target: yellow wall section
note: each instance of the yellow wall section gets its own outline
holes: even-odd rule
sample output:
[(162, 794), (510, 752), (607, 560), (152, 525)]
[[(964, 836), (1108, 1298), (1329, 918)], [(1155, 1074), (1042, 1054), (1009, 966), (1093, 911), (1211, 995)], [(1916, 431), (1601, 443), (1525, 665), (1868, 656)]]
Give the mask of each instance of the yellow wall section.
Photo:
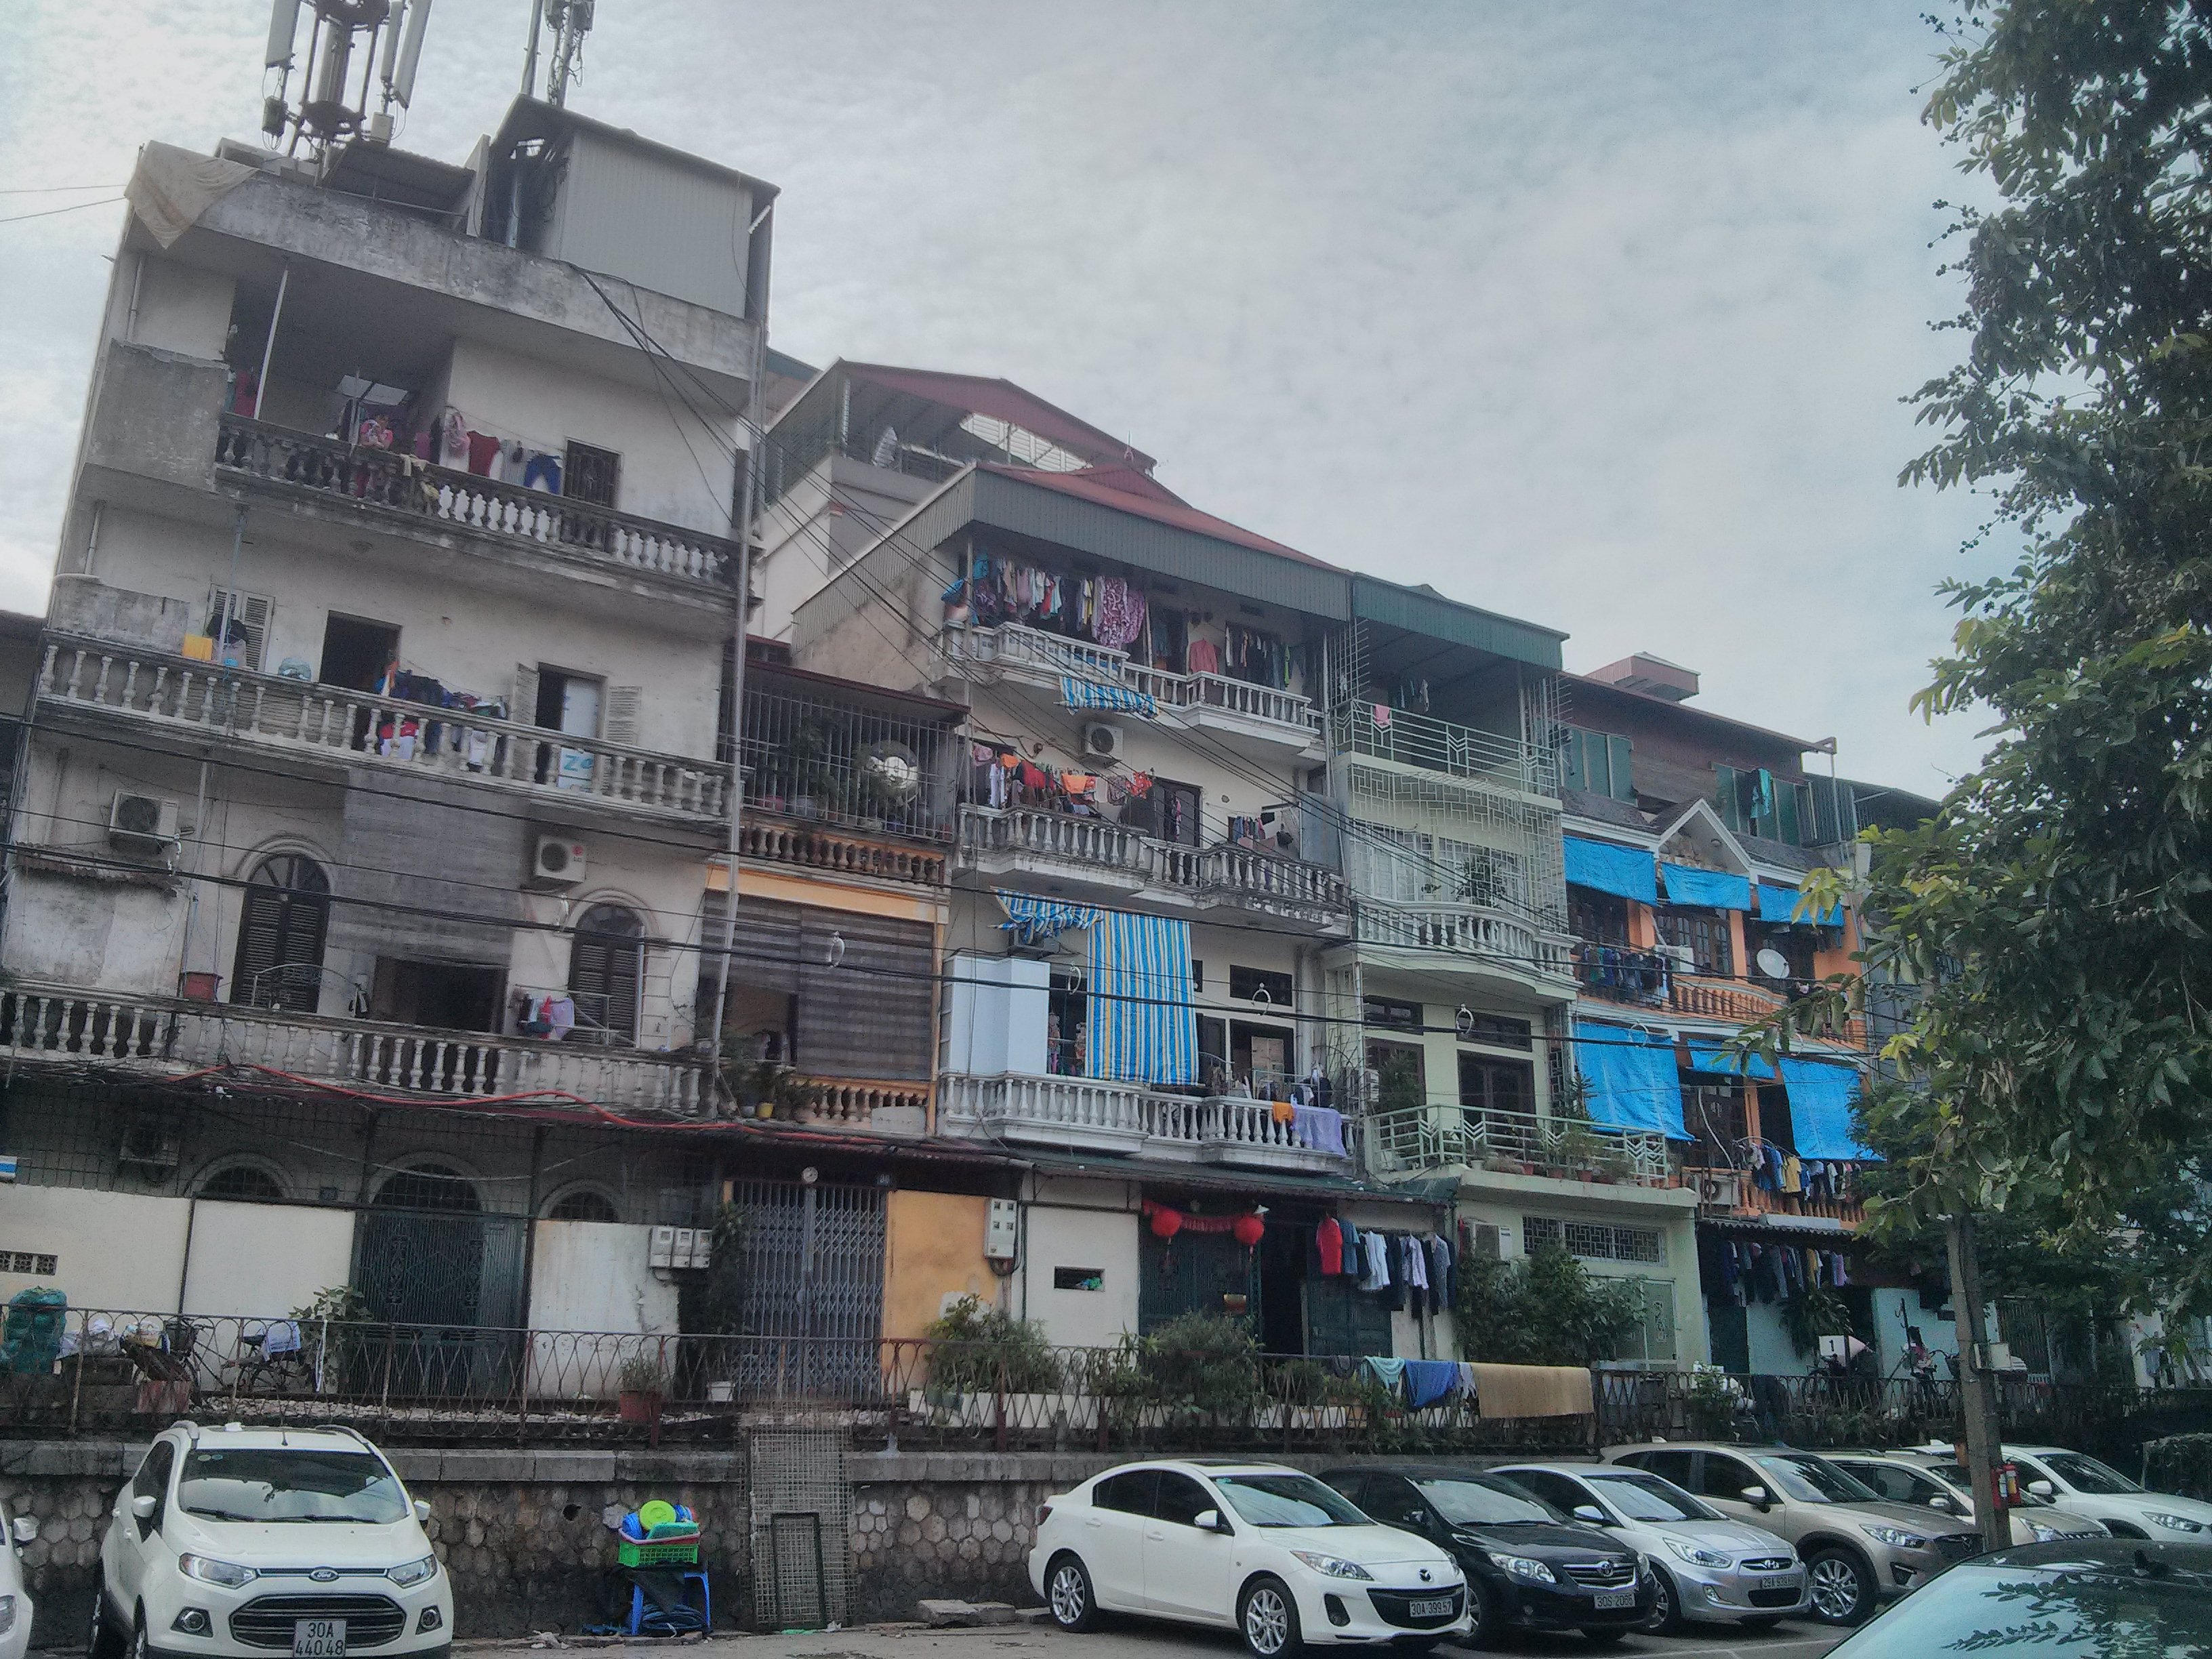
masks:
[(988, 1200), (981, 1196), (896, 1189), (887, 1195), (883, 1334), (888, 1340), (919, 1338), (939, 1315), (947, 1295), (971, 1294), (995, 1307), (1000, 1283), (981, 1252)]

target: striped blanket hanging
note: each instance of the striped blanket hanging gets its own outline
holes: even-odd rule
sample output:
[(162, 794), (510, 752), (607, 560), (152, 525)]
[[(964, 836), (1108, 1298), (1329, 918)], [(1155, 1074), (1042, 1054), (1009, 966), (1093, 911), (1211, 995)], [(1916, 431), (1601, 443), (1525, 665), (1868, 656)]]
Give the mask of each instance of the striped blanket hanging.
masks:
[(1196, 1081), (1196, 1036), (1189, 923), (1186, 921), (1104, 910), (1091, 930), (1087, 1004), (1087, 1073), (1095, 1079), (1146, 1082), (1165, 1086)]
[(999, 926), (1001, 931), (1013, 931), (1019, 943), (1028, 945), (1065, 931), (1091, 927), (1101, 913), (1095, 908), (1000, 890), (993, 890), (1010, 919)]
[(1072, 710), (1091, 710), (1135, 714), (1146, 719), (1157, 717), (1157, 705), (1152, 696), (1125, 687), (1102, 684), (1063, 675), (1061, 684), (1064, 706)]

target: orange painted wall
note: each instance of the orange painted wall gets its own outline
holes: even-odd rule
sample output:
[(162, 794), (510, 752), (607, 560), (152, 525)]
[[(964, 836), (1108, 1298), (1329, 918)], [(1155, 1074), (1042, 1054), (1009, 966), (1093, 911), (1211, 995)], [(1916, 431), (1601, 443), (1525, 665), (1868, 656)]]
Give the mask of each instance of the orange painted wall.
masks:
[(988, 1201), (984, 1196), (897, 1189), (887, 1195), (883, 1334), (887, 1339), (920, 1338), (939, 1316), (947, 1295), (970, 1294), (996, 1307), (1001, 1283), (981, 1253)]

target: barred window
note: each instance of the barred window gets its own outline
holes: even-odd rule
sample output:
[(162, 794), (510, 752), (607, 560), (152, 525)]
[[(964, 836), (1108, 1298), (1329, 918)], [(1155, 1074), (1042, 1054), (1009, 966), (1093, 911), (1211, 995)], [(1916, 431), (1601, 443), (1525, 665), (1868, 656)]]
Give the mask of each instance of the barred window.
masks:
[(1662, 1264), (1667, 1260), (1663, 1233), (1656, 1229), (1559, 1220), (1538, 1216), (1522, 1217), (1524, 1246), (1530, 1253), (1546, 1248), (1563, 1247), (1572, 1255), (1586, 1260)]

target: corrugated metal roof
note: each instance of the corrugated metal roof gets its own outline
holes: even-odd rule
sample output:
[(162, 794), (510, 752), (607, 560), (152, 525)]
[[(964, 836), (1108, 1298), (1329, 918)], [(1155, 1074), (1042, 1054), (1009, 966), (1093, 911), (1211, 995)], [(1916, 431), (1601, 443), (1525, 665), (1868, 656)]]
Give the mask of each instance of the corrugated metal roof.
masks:
[(886, 388), (1007, 422), (1095, 462), (1127, 462), (1148, 473), (1157, 464), (1154, 458), (1005, 379), (839, 360), (831, 368)]
[(1566, 633), (1474, 607), (1431, 592), (1356, 573), (1352, 578), (1352, 614), (1357, 617), (1421, 635), (1463, 645), (1553, 672), (1562, 668), (1561, 644)]

